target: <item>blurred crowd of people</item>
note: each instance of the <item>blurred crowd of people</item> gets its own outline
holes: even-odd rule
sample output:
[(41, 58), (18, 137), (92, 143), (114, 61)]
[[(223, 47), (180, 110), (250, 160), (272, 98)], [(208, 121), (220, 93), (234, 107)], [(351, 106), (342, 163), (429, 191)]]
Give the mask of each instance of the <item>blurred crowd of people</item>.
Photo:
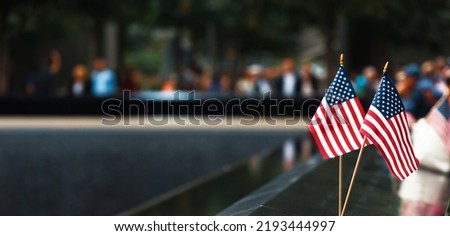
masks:
[(178, 90), (177, 89), (188, 91), (192, 90), (209, 93), (217, 95), (232, 95), (242, 97), (261, 97), (270, 92), (272, 96), (285, 98), (304, 97), (313, 97), (319, 94), (319, 81), (313, 72), (312, 67), (312, 63), (308, 60), (303, 60), (298, 67), (292, 58), (284, 58), (280, 65), (269, 66), (265, 66), (255, 63), (249, 65), (234, 77), (229, 71), (215, 72), (217, 73), (203, 72), (198, 67), (188, 67), (182, 72), (178, 83), (171, 80), (163, 82), (162, 91)]
[[(142, 74), (136, 69), (130, 69), (118, 73), (108, 67), (105, 58), (96, 58), (92, 64), (92, 70), (87, 65), (79, 64), (73, 66), (70, 82), (65, 85), (65, 95), (76, 97), (90, 96), (95, 97), (105, 97), (119, 95), (122, 90), (137, 92), (143, 89), (148, 90), (173, 91), (178, 90), (195, 91), (220, 95), (232, 95), (246, 97), (260, 97), (269, 92), (272, 96), (285, 98), (304, 97), (320, 97), (324, 93), (326, 86), (326, 79), (318, 76), (311, 61), (304, 60), (297, 64), (293, 58), (284, 58), (279, 65), (264, 66), (260, 64), (250, 64), (237, 74), (229, 71), (213, 72), (204, 70), (198, 66), (192, 65), (184, 66), (179, 74), (166, 79), (158, 78), (158, 86), (151, 88), (142, 88)], [(411, 122), (425, 116), (433, 105), (447, 90), (446, 80), (450, 75), (449, 63), (443, 56), (433, 60), (428, 60), (420, 64), (412, 63), (400, 66), (396, 69), (394, 78), (406, 109), (410, 116)], [(26, 94), (40, 96), (55, 95), (54, 83), (61, 69), (62, 61), (60, 53), (56, 50), (49, 52), (48, 63), (44, 68), (35, 67), (27, 76), (25, 90)], [(352, 72), (350, 76), (358, 96), (362, 100), (369, 103), (377, 88), (381, 77), (380, 70), (373, 66), (367, 66), (360, 72)]]
[(405, 108), (409, 115), (409, 123), (414, 124), (416, 120), (421, 118), (427, 115), (432, 107), (443, 95), (447, 93), (450, 76), (450, 68), (441, 57), (436, 60), (437, 61), (430, 60), (423, 62), (420, 66), (414, 63), (406, 65), (397, 71), (395, 75), (395, 78), (397, 82), (397, 89), (403, 101)]
[(247, 67), (245, 75), (237, 80), (235, 91), (236, 95), (241, 96), (262, 96), (270, 91), (276, 97), (290, 98), (299, 97), (313, 97), (319, 94), (319, 81), (314, 73), (313, 74), (311, 61), (306, 60), (302, 61), (299, 71), (296, 70), (295, 61), (291, 58), (285, 58), (282, 62), (280, 68), (272, 67), (263, 68), (261, 65), (253, 64)]
[[(236, 74), (229, 71), (213, 72), (203, 70), (198, 66), (185, 66), (179, 74), (165, 79), (158, 78), (158, 85), (151, 88), (143, 88), (142, 83), (142, 74), (136, 69), (130, 69), (118, 73), (108, 67), (105, 58), (96, 58), (92, 64), (92, 70), (86, 65), (80, 64), (72, 66), (72, 73), (70, 81), (65, 87), (66, 95), (77, 97), (89, 96), (96, 97), (105, 97), (119, 95), (122, 90), (137, 92), (142, 89), (149, 90), (171, 91), (180, 90), (189, 91), (194, 90), (200, 92), (221, 95), (233, 95), (247, 97), (261, 97), (269, 91), (273, 96), (286, 98), (303, 97), (319, 97), (323, 94), (326, 87), (326, 79), (318, 76), (311, 61), (304, 60), (297, 64), (293, 58), (284, 58), (279, 65), (264, 66), (260, 64), (251, 64)], [(395, 70), (395, 81), (406, 108), (413, 120), (425, 116), (434, 103), (446, 92), (447, 88), (445, 79), (450, 76), (449, 64), (443, 56), (433, 60), (427, 60), (420, 65), (415, 63), (406, 64)], [(62, 63), (61, 56), (57, 50), (52, 50), (49, 54), (48, 63), (44, 69), (36, 67), (27, 75), (25, 92), (29, 95), (43, 96), (48, 95), (55, 95), (54, 83), (60, 71)], [(350, 76), (357, 94), (363, 101), (370, 102), (378, 86), (381, 76), (380, 70), (373, 66), (367, 66), (360, 72), (352, 72)]]
[[(70, 83), (67, 87), (67, 95), (75, 97), (85, 97), (89, 96), (96, 97), (103, 97), (114, 96), (118, 90), (119, 83), (115, 72), (107, 67), (105, 59), (101, 58), (96, 58), (93, 62), (93, 68), (91, 72), (88, 71), (88, 66), (80, 64), (74, 66), (72, 70), (72, 77)], [(34, 96), (51, 96), (55, 95), (55, 91), (54, 84), (59, 72), (60, 72), (62, 61), (60, 53), (56, 50), (52, 50), (49, 54), (48, 63), (44, 68), (34, 67), (28, 75), (26, 79), (26, 86), (25, 91), (27, 95)], [(128, 86), (125, 82), (124, 86)]]
[[(63, 81), (65, 85), (61, 88), (61, 69), (63, 61), (60, 53), (56, 50), (51, 50), (46, 66), (33, 66), (26, 78), (25, 93), (30, 96), (61, 96), (84, 97), (103, 97), (120, 96), (122, 90), (127, 90), (133, 92), (138, 92), (143, 90), (160, 91), (195, 91), (220, 96), (263, 97), (267, 92), (271, 92), (272, 96), (289, 98), (300, 97), (313, 97), (320, 94), (319, 87), (320, 82), (312, 69), (312, 63), (308, 60), (303, 60), (298, 66), (292, 58), (283, 59), (280, 65), (266, 66), (259, 64), (252, 64), (237, 72), (224, 71), (216, 72), (207, 71), (194, 64), (183, 66), (179, 74), (173, 74), (166, 78), (157, 78), (157, 82), (150, 88), (142, 86), (143, 82), (143, 73), (136, 69), (129, 69), (123, 72), (117, 72), (109, 68), (104, 58), (96, 58), (92, 63), (91, 69), (86, 64), (78, 64), (73, 66), (70, 81), (66, 79)], [(58, 89), (54, 84), (59, 84)]]
[[(408, 120), (411, 126), (419, 119), (426, 116), (432, 107), (448, 90), (448, 85), (450, 78), (450, 61), (447, 62), (444, 57), (439, 57), (433, 60), (425, 60), (422, 64), (414, 63), (405, 64), (395, 69), (393, 78), (396, 84), (397, 89), (402, 99), (406, 111), (408, 115)], [(352, 77), (352, 80), (357, 94), (363, 101), (370, 102), (376, 91), (382, 75), (374, 66), (368, 66), (363, 69), (361, 73)]]
[(434, 60), (427, 60), (420, 65), (412, 63), (406, 65), (397, 71), (395, 75), (398, 90), (402, 99), (408, 115), (408, 119), (411, 130), (414, 151), (420, 162), (419, 170), (404, 181), (402, 183), (399, 193), (402, 200), (402, 205), (400, 211), (400, 215), (443, 215), (446, 207), (450, 199), (450, 136), (447, 135), (450, 131), (450, 100), (449, 96), (450, 82), (450, 63), (440, 56)]

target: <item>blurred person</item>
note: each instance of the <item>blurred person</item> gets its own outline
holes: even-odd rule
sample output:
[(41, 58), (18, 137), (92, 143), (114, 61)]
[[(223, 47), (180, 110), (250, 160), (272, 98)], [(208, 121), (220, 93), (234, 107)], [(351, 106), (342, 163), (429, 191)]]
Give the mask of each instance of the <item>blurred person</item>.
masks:
[(444, 72), (447, 65), (446, 60), (444, 56), (439, 56), (435, 58), (434, 62), (436, 66), (436, 70), (438, 73), (440, 78), (443, 79), (444, 79)]
[(176, 82), (172, 80), (168, 80), (164, 81), (161, 85), (161, 92), (172, 92), (176, 90)]
[(365, 107), (369, 107), (372, 99), (378, 87), (381, 78), (378, 72), (374, 66), (371, 65), (364, 67), (360, 74), (357, 75), (354, 80), (353, 83), (357, 96), (361, 99), (362, 105)]
[(270, 86), (267, 81), (260, 77), (263, 70), (262, 66), (256, 64), (252, 64), (246, 68), (245, 77), (239, 79), (236, 85), (236, 94), (239, 96), (255, 96), (262, 95), (265, 93), (270, 91)]
[(245, 74), (243, 76), (239, 77), (236, 83), (235, 88), (235, 94), (238, 96), (246, 96), (253, 91), (254, 85), (254, 81), (251, 81), (251, 78)]
[(361, 73), (356, 75), (354, 80), (353, 83), (354, 88), (356, 93), (359, 98), (365, 98), (366, 96), (366, 90), (368, 81), (367, 80), (363, 73)]
[(418, 83), (417, 87), (422, 94), (425, 100), (424, 103), (423, 112), (419, 118), (424, 116), (428, 113), (431, 108), (438, 100), (445, 93), (438, 88), (438, 84), (440, 83), (439, 78), (435, 70), (435, 65), (433, 61), (426, 61), (421, 65), (422, 76)]
[(217, 73), (215, 75), (209, 91), (214, 93), (225, 94), (230, 94), (232, 91), (232, 80), (229, 72), (224, 71), (226, 72), (219, 73), (221, 74)]
[(299, 95), (300, 89), (300, 80), (299, 76), (295, 73), (294, 66), (294, 60), (291, 58), (285, 58), (282, 63), (281, 69), (282, 71), (280, 76), (276, 79), (275, 83), (275, 89), (277, 93), (277, 95), (282, 97), (289, 98), (293, 98)]
[(70, 94), (74, 97), (82, 97), (89, 96), (90, 92), (90, 84), (88, 80), (88, 71), (86, 67), (86, 66), (80, 64), (75, 66), (72, 71), (72, 80), (70, 88)]
[(400, 81), (401, 81), (406, 78), (406, 74), (404, 70), (402, 69), (404, 68), (399, 68), (401, 69), (397, 69), (394, 75), (395, 77), (395, 79), (396, 83)]
[[(418, 171), (402, 182), (399, 192), (402, 202), (400, 213), (402, 215), (443, 215), (450, 195), (450, 139), (449, 135), (450, 127), (450, 98), (447, 92), (439, 101), (426, 117), (421, 119), (413, 126), (412, 133), (413, 148), (417, 156), (421, 162)], [(447, 87), (450, 88), (450, 70), (447, 70), (445, 79)]]
[(397, 89), (404, 105), (407, 115), (409, 118), (409, 126), (416, 120), (421, 118), (425, 116), (431, 107), (431, 105), (427, 103), (423, 92), (420, 90), (419, 85), (421, 78), (421, 71), (417, 64), (409, 64), (404, 67), (405, 78), (397, 82)]
[(301, 74), (299, 83), (300, 91), (300, 96), (305, 97), (312, 97), (317, 95), (319, 88), (319, 82), (317, 78), (313, 75), (312, 70), (312, 65), (310, 61), (305, 59), (302, 63), (301, 68)]
[(110, 69), (106, 67), (106, 61), (102, 58), (98, 58), (94, 60), (94, 69), (91, 73), (91, 83), (92, 87), (91, 88), (92, 96), (97, 97), (103, 97), (112, 96), (116, 94), (118, 87), (118, 82), (115, 73)]
[(267, 79), (268, 80), (273, 80), (279, 77), (280, 76), (280, 72), (278, 67), (274, 66), (269, 66), (271, 67), (266, 67), (263, 72), (263, 77)]
[(50, 51), (48, 58), (48, 66), (43, 70), (40, 69), (38, 64), (35, 65), (32, 71), (27, 78), (26, 91), (27, 95), (48, 96), (53, 95), (53, 83), (57, 74), (59, 73), (61, 66), (61, 56), (58, 50), (54, 49)]
[(422, 80), (419, 85), (419, 89), (424, 90), (424, 94), (430, 103), (434, 104), (438, 99), (447, 89), (445, 83), (437, 70), (437, 67), (434, 61), (428, 60), (422, 63), (421, 68), (423, 76)]
[(256, 96), (262, 97), (266, 96), (264, 95), (272, 92), (271, 91), (272, 89), (270, 84), (266, 78), (263, 73), (264, 71), (264, 70), (261, 66), (261, 70), (254, 76), (256, 76), (255, 85), (255, 89), (254, 94), (255, 92)]
[(426, 60), (428, 61), (424, 61), (421, 65), (421, 71), (423, 75), (423, 77), (432, 81), (434, 81), (438, 80), (438, 75), (436, 72), (436, 66), (435, 62), (431, 60)]
[(128, 69), (125, 74), (124, 77), (124, 79), (122, 83), (122, 89), (125, 90), (132, 92), (132, 93), (135, 92), (139, 91), (141, 88), (140, 84), (140, 80), (139, 73), (137, 69)]
[(210, 91), (210, 89), (212, 82), (212, 76), (211, 72), (207, 71), (203, 73), (200, 79), (198, 87), (198, 91), (202, 92), (206, 92)]
[(381, 79), (381, 75), (380, 75), (375, 67), (371, 65), (368, 66), (363, 69), (363, 75), (367, 82), (366, 81), (365, 93), (367, 97), (373, 97), (379, 85)]
[(445, 57), (441, 56), (437, 56), (434, 61), (436, 66), (435, 70), (436, 70), (437, 75), (438, 79), (438, 83), (436, 85), (437, 88), (445, 94), (448, 90), (448, 89), (445, 83), (445, 72), (448, 67), (446, 63)]
[(198, 89), (199, 84), (201, 79), (202, 70), (194, 61), (187, 66), (186, 65), (182, 71), (178, 87), (182, 90), (190, 91), (193, 90)]
[(233, 88), (232, 85), (232, 79), (229, 73), (226, 72), (222, 74), (220, 78), (220, 88), (222, 93), (231, 93)]

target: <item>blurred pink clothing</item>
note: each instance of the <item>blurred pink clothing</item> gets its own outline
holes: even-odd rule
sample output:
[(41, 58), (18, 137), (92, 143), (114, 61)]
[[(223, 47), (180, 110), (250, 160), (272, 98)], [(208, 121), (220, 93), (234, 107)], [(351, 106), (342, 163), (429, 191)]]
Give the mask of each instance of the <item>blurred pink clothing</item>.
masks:
[(402, 209), (400, 213), (404, 216), (441, 216), (444, 214), (445, 208), (438, 204), (429, 204), (424, 202), (412, 201), (407, 201), (403, 203)]

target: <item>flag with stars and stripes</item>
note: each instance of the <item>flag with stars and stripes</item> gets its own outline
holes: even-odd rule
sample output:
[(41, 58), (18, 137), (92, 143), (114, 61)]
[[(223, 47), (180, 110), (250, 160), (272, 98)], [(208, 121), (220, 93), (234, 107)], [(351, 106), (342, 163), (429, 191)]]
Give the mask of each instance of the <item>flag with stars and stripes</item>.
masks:
[(327, 90), (308, 127), (320, 151), (324, 158), (331, 158), (336, 157), (360, 148), (363, 140), (359, 131), (364, 117), (364, 111), (352, 85), (343, 67), (341, 65), (334, 79)]
[(381, 82), (373, 99), (370, 107), (365, 117), (361, 130), (361, 134), (367, 136), (368, 140), (373, 142), (386, 162), (391, 172), (398, 180), (402, 180), (418, 169), (419, 162), (414, 153), (412, 146), (405, 109), (397, 90), (393, 82), (388, 75), (383, 75)]
[(450, 154), (450, 105), (448, 99), (448, 95), (444, 95), (438, 102), (431, 110), (427, 116), (426, 119), (429, 124), (432, 127), (447, 146), (448, 151)]

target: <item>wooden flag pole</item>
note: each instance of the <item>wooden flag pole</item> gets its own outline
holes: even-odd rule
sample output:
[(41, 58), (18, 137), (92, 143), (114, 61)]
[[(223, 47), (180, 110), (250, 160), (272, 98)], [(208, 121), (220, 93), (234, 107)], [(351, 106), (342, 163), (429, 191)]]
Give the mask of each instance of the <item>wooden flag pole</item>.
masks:
[[(338, 183), (338, 216), (340, 216), (342, 211), (342, 180), (343, 176), (342, 175), (343, 171), (342, 167), (343, 165), (343, 161), (342, 154), (339, 158)], [(344, 54), (341, 53), (340, 56), (340, 66), (343, 66), (344, 64)]]
[[(343, 207), (340, 216), (343, 216), (345, 212), (349, 197), (350, 194), (353, 186), (354, 180), (356, 176), (357, 171), (359, 166), (360, 159), (362, 155), (367, 138), (367, 136), (365, 136), (361, 146), (361, 148), (358, 156), (357, 159), (353, 173), (350, 183), (349, 188), (347, 192)], [(387, 61), (383, 69), (383, 76), (386, 72), (388, 67), (389, 62)]]
[(364, 149), (364, 145), (367, 139), (367, 137), (365, 137), (363, 141), (362, 146), (358, 155), (356, 163), (354, 169), (352, 177), (350, 182), (349, 189), (348, 189), (342, 210), (340, 216), (343, 216), (345, 212), (348, 201), (353, 185), (357, 172), (362, 154)]
[(340, 216), (342, 211), (342, 171), (343, 173), (342, 169), (343, 161), (342, 154), (339, 158), (339, 175), (338, 180), (339, 184), (338, 189), (338, 216)]

